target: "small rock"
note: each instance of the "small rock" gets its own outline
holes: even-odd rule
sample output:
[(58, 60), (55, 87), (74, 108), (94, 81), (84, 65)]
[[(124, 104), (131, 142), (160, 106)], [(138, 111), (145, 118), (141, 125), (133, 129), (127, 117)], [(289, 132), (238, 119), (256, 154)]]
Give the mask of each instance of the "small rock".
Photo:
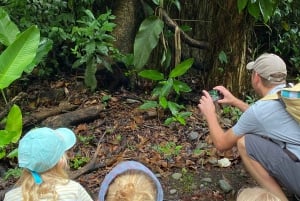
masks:
[(217, 158), (213, 157), (210, 157), (208, 160), (209, 163), (213, 165), (216, 165), (218, 162)]
[(201, 150), (205, 148), (207, 148), (207, 143), (204, 143), (202, 142), (196, 145), (196, 149), (200, 149)]
[(232, 187), (226, 180), (219, 180), (219, 182), (220, 188), (226, 193), (230, 193), (228, 192), (232, 191), (233, 188)]
[(210, 178), (205, 178), (201, 179), (201, 182), (205, 182), (210, 183), (212, 182), (212, 179)]
[(170, 194), (174, 194), (178, 192), (177, 191), (176, 189), (171, 189), (170, 192)]
[(194, 131), (193, 131), (189, 133), (188, 136), (189, 140), (194, 140), (198, 139), (199, 136), (198, 132)]
[(229, 167), (231, 164), (230, 160), (227, 158), (223, 158), (219, 160), (217, 161), (219, 162), (217, 162), (220, 168), (221, 167)]
[(172, 178), (176, 180), (179, 180), (182, 176), (182, 174), (180, 173), (174, 173), (173, 175), (172, 173)]

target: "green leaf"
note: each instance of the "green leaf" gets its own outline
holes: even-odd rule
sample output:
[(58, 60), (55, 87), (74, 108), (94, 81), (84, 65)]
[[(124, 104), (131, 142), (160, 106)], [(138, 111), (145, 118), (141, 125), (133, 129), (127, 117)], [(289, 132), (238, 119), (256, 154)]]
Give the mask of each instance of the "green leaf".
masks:
[(241, 13), (241, 11), (245, 9), (247, 5), (248, 1), (249, 0), (238, 0), (238, 12)]
[(164, 79), (164, 75), (160, 72), (156, 70), (144, 70), (139, 73), (137, 74), (140, 76), (144, 78), (152, 80), (159, 81)]
[(166, 98), (167, 97), (161, 96), (159, 98), (159, 104), (163, 107), (161, 108), (166, 109), (168, 105), (168, 102)]
[(185, 125), (186, 123), (186, 122), (185, 118), (184, 118), (180, 116), (176, 116), (176, 119), (180, 124)]
[(8, 46), (12, 44), (15, 41), (16, 37), (20, 32), (17, 26), (11, 21), (9, 16), (3, 8), (0, 8), (0, 42), (6, 46)]
[(181, 10), (181, 6), (179, 0), (173, 0), (172, 2), (176, 7), (178, 10), (179, 12)]
[(6, 152), (3, 148), (2, 150), (0, 146), (0, 159), (4, 158), (6, 154)]
[(169, 94), (172, 88), (173, 84), (173, 79), (169, 78), (165, 83), (164, 81), (163, 87), (162, 85), (160, 96), (165, 96), (166, 98)]
[(273, 14), (277, 6), (278, 2), (273, 0), (259, 0), (259, 7), (263, 17), (265, 23), (268, 22), (268, 21)]
[(158, 103), (155, 101), (147, 101), (138, 108), (140, 109), (146, 109), (157, 108), (158, 107)]
[(40, 41), (36, 56), (32, 62), (32, 63), (27, 66), (24, 70), (27, 73), (31, 73), (35, 66), (41, 62), (46, 56), (50, 50), (51, 50), (53, 45), (53, 41), (52, 40), (47, 38), (44, 38)]
[(164, 122), (164, 125), (168, 125), (171, 124), (171, 123), (176, 121), (175, 117), (171, 117), (167, 118)]
[(15, 149), (9, 153), (8, 153), (7, 157), (10, 158), (16, 158), (18, 155), (18, 149), (17, 148)]
[(32, 26), (25, 31), (21, 33), (13, 43), (5, 49), (5, 50), (0, 56), (0, 89), (3, 89), (7, 87), (14, 81), (19, 78), (26, 67), (32, 62), (36, 55), (37, 49), (39, 44), (40, 34), (38, 29), (36, 26)]
[(168, 102), (168, 107), (170, 110), (173, 116), (176, 116), (179, 112), (179, 105), (178, 104), (171, 101)]
[(224, 64), (228, 63), (227, 56), (225, 52), (223, 51), (221, 51), (218, 56), (219, 61), (223, 64), (226, 63)]
[(135, 38), (134, 47), (134, 65), (137, 70), (139, 70), (143, 68), (143, 67), (147, 62), (152, 51), (157, 45), (159, 38), (159, 36), (163, 30), (163, 27), (164, 23), (158, 17), (154, 16), (150, 16), (143, 21)]
[(258, 2), (254, 2), (256, 3), (252, 3), (248, 4), (248, 11), (250, 14), (251, 15), (256, 19), (258, 19), (260, 15), (260, 10)]
[(190, 112), (181, 112), (177, 115), (184, 118), (185, 118), (185, 119), (191, 116), (192, 113)]
[(183, 82), (178, 80), (174, 80), (173, 85), (173, 87), (177, 94), (180, 94), (180, 92), (189, 92), (193, 90), (187, 85), (187, 84)]
[(192, 65), (194, 61), (194, 59), (192, 58), (190, 58), (186, 60), (177, 65), (170, 73), (169, 76), (170, 78), (174, 78), (182, 75), (185, 74), (185, 73)]
[(152, 0), (153, 3), (158, 6), (160, 5), (160, 0)]
[(15, 136), (15, 132), (10, 132), (6, 130), (0, 130), (0, 147), (1, 147), (5, 145), (10, 144)]
[(8, 113), (5, 129), (6, 130), (12, 134), (14, 135), (12, 139), (13, 144), (14, 143), (18, 142), (19, 138), (21, 137), (22, 131), (22, 114), (21, 110), (18, 105), (13, 105), (10, 110), (9, 115)]

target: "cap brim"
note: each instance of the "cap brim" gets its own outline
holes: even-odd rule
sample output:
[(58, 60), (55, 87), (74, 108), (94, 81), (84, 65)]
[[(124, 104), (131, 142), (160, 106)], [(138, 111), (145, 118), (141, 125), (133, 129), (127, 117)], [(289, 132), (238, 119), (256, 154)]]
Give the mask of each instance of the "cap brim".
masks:
[(246, 66), (246, 69), (251, 70), (254, 68), (254, 61), (251, 61), (253, 62), (249, 62)]
[(74, 146), (74, 145), (76, 142), (76, 137), (73, 131), (67, 128), (59, 128), (55, 130), (64, 140), (65, 141), (66, 149), (67, 150)]
[(161, 185), (159, 181), (152, 171), (142, 164), (138, 162), (134, 161), (125, 161), (120, 163), (111, 170), (105, 177), (100, 187), (98, 198), (99, 198), (99, 201), (103, 201), (105, 200), (105, 196), (109, 187), (110, 183), (119, 175), (128, 171), (129, 170), (136, 170), (144, 172), (147, 175), (152, 179), (156, 186), (157, 192), (157, 201), (162, 201), (163, 199), (163, 190)]

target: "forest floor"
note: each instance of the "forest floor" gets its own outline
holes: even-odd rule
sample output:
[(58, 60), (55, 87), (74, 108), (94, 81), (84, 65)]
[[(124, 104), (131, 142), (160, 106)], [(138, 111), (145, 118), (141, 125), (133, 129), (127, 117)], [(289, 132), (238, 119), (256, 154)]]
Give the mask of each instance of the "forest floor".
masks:
[[(162, 125), (167, 114), (153, 110), (139, 110), (138, 107), (142, 104), (142, 100), (150, 97), (144, 92), (130, 92), (121, 88), (115, 92), (101, 91), (91, 93), (84, 87), (82, 79), (74, 77), (54, 80), (32, 80), (27, 83), (23, 81), (16, 84), (10, 89), (10, 93), (21, 91), (26, 94), (17, 103), (21, 108), (25, 119), (34, 116), (38, 113), (54, 110), (67, 102), (75, 107), (73, 111), (100, 105), (102, 109), (98, 112), (96, 116), (84, 118), (69, 125), (57, 125), (53, 127), (67, 126), (74, 130), (77, 136), (77, 143), (69, 152), (71, 170), (81, 169), (96, 154), (96, 160), (97, 168), (92, 168), (75, 178), (87, 189), (96, 200), (101, 182), (106, 174), (118, 163), (125, 160), (136, 160), (146, 165), (157, 175), (162, 184), (164, 191), (164, 200), (169, 201), (207, 200), (214, 201), (235, 200), (237, 192), (244, 187), (256, 185), (244, 169), (237, 152), (236, 147), (226, 152), (218, 152), (211, 143), (206, 123), (197, 109), (197, 103), (191, 101), (187, 103), (187, 109), (193, 114), (187, 119), (186, 126), (175, 122), (169, 126)], [(30, 120), (24, 125), (24, 133), (33, 127), (48, 126), (45, 120), (49, 115), (44, 115), (44, 119)], [(1, 163), (0, 174), (9, 168), (17, 167), (16, 161), (4, 159)], [(6, 180), (1, 179), (0, 190), (8, 190), (17, 179), (10, 178)], [(220, 167), (218, 160), (224, 158), (229, 159), (230, 163), (229, 167)], [(61, 111), (57, 115), (66, 114), (71, 111)]]

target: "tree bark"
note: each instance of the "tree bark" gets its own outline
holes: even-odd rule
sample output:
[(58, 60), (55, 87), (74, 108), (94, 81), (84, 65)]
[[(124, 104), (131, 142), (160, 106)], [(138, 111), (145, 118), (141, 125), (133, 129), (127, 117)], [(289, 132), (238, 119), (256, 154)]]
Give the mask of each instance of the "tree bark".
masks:
[[(181, 25), (185, 24), (189, 25), (192, 29), (190, 36), (199, 40), (206, 40), (209, 44), (209, 50), (202, 50), (197, 48), (193, 48), (184, 43), (182, 47), (183, 58), (187, 58), (191, 57), (195, 58), (195, 65), (199, 70), (199, 76), (202, 83), (199, 83), (200, 89), (209, 89), (217, 85), (223, 85), (229, 88), (236, 95), (244, 95), (244, 93), (249, 87), (249, 77), (245, 69), (248, 41), (253, 25), (252, 19), (248, 17), (247, 13), (238, 13), (237, 2), (235, 1), (216, 0), (192, 1), (185, 0), (181, 3), (182, 7), (178, 21)], [(222, 50), (227, 56), (228, 63), (221, 63), (218, 57)]]
[[(192, 29), (188, 32), (184, 33), (180, 30), (181, 40), (181, 61), (190, 58), (195, 58), (194, 66), (198, 73), (193, 72), (193, 76), (197, 76), (199, 91), (203, 89), (209, 89), (217, 85), (223, 85), (229, 88), (235, 95), (242, 96), (249, 91), (250, 84), (249, 77), (245, 68), (247, 60), (247, 50), (250, 33), (254, 24), (254, 20), (248, 16), (247, 12), (238, 13), (237, 5), (237, 1), (215, 0), (205, 0), (199, 1), (181, 0), (181, 10), (177, 11), (174, 6), (167, 9), (168, 19), (164, 15), (165, 26), (169, 26), (170, 30), (174, 29), (173, 22), (180, 26), (187, 25)], [(114, 2), (113, 13), (117, 16), (116, 21), (117, 26), (114, 33), (117, 39), (116, 44), (121, 51), (127, 53), (132, 53), (135, 35), (141, 22), (144, 18), (142, 11), (142, 4), (137, 0), (131, 0), (125, 1), (119, 0)], [(160, 43), (155, 49), (152, 54), (147, 67), (152, 69), (159, 68), (163, 47)], [(219, 55), (223, 51), (227, 57), (227, 63), (223, 63), (218, 59)], [(175, 53), (174, 42), (172, 38), (168, 43)], [(196, 43), (191, 43), (191, 41), (201, 41), (200, 45)], [(171, 69), (175, 66), (176, 62), (172, 61)], [(176, 56), (174, 53), (173, 60)]]

